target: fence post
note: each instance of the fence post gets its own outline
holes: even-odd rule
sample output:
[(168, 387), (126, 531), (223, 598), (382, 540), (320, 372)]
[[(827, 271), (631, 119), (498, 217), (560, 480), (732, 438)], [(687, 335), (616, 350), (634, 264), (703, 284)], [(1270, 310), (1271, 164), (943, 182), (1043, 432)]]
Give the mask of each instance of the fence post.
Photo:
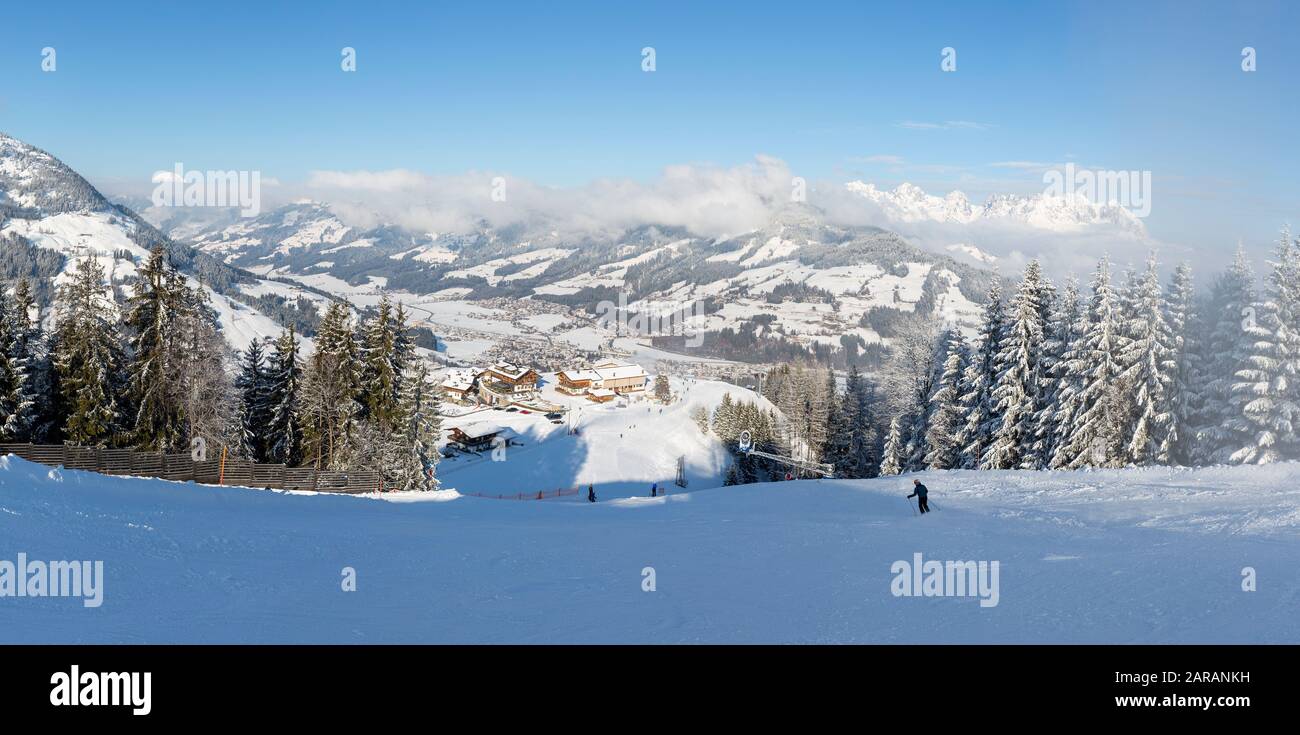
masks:
[(223, 446), (220, 460), (219, 469), (218, 485), (224, 485), (224, 474), (227, 452), (227, 448)]

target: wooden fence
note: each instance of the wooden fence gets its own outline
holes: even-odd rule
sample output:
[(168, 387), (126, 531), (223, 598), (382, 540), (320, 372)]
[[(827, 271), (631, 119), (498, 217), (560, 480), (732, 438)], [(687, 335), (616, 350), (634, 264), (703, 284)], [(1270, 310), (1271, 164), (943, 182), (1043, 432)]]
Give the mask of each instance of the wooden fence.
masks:
[(333, 472), (316, 470), (312, 468), (291, 468), (281, 464), (259, 464), (248, 460), (228, 457), (195, 461), (189, 453), (170, 453), (64, 445), (45, 445), (0, 443), (0, 456), (11, 453), (23, 459), (42, 464), (111, 475), (143, 476), (178, 481), (193, 481), (197, 483), (336, 493), (360, 493), (385, 491), (379, 473), (372, 471)]
[(497, 499), (526, 500), (540, 500), (544, 499), (578, 495), (580, 488), (565, 489), (561, 488), (554, 491), (538, 491), (534, 493), (529, 492), (496, 494), (492, 493), (472, 492), (462, 493), (462, 495), (477, 497)]

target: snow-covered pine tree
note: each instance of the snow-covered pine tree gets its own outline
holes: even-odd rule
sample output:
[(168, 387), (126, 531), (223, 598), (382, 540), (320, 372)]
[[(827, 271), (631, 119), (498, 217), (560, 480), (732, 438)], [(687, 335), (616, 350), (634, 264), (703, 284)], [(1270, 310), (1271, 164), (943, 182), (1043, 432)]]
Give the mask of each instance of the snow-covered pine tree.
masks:
[(661, 402), (666, 403), (671, 399), (671, 389), (667, 375), (663, 373), (659, 373), (656, 377), (654, 384), (654, 397)]
[(1007, 326), (1000, 281), (995, 277), (988, 293), (982, 321), (972, 356), (961, 381), (961, 402), (967, 418), (958, 439), (961, 449), (960, 468), (974, 469), (981, 466), (984, 452), (991, 442), (999, 421), (993, 390), (997, 379), (997, 357), (1002, 351)]
[(14, 436), (17, 441), (41, 443), (50, 441), (57, 431), (57, 401), (52, 399), (55, 391), (50, 349), (50, 340), (41, 327), (40, 313), (30, 279), (22, 277), (15, 282), (13, 292), (13, 314), (15, 322), (15, 352), (26, 367), (26, 385), (23, 391), (33, 402), (26, 420), (26, 428)]
[(692, 419), (701, 432), (707, 435), (710, 430), (710, 419), (708, 409), (704, 406), (697, 406), (691, 412)]
[(739, 434), (740, 430), (736, 413), (735, 403), (728, 391), (722, 398), (713, 415), (713, 431), (723, 442), (729, 444), (735, 441)]
[(981, 458), (980, 469), (1012, 469), (1021, 466), (1027, 452), (1032, 447), (1036, 416), (1040, 408), (1039, 395), (1041, 384), (1040, 360), (1044, 349), (1044, 330), (1042, 306), (1047, 290), (1038, 260), (1032, 260), (1028, 265), (1013, 302), (1002, 346), (995, 360), (996, 375), (992, 392), (994, 411), (999, 418), (992, 431), (991, 440)]
[(238, 395), (239, 442), (245, 455), (256, 462), (269, 462), (269, 431), (271, 415), (269, 404), (270, 374), (262, 339), (254, 339), (241, 355), (239, 371), (234, 384)]
[(1166, 305), (1153, 252), (1148, 259), (1144, 275), (1139, 279), (1135, 294), (1131, 297), (1129, 322), (1124, 330), (1128, 339), (1120, 353), (1119, 362), (1126, 366), (1120, 377), (1128, 409), (1122, 437), (1128, 437), (1122, 457), (1128, 463), (1139, 465), (1170, 464), (1173, 442), (1173, 408), (1170, 396), (1176, 370), (1172, 348), (1173, 339), (1165, 319)]
[(839, 472), (846, 465), (851, 437), (851, 433), (844, 407), (844, 398), (840, 395), (834, 370), (827, 370), (827, 378), (826, 393), (829, 397), (827, 401), (826, 438), (823, 448), (821, 461), (835, 467), (837, 476), (844, 477)]
[(361, 382), (363, 417), (376, 424), (381, 432), (389, 431), (393, 428), (396, 411), (398, 383), (400, 379), (398, 373), (397, 332), (391, 303), (386, 293), (376, 308), (375, 313), (363, 322), (360, 355), (362, 363)]
[(1234, 436), (1244, 439), (1228, 458), (1231, 463), (1263, 464), (1299, 458), (1295, 428), (1300, 419), (1300, 404), (1295, 387), (1300, 379), (1300, 319), (1300, 265), (1288, 232), (1284, 232), (1262, 296), (1242, 326), (1252, 339), (1246, 358), (1236, 373), (1229, 404), (1235, 409), (1225, 423)]
[(767, 371), (763, 378), (760, 391), (762, 395), (774, 404), (778, 404), (784, 382), (788, 376), (790, 371), (790, 366), (787, 364), (781, 364)]
[(1043, 469), (1053, 466), (1061, 429), (1072, 422), (1074, 400), (1082, 383), (1081, 376), (1071, 372), (1067, 358), (1086, 329), (1086, 319), (1076, 280), (1070, 279), (1051, 312), (1045, 328), (1043, 355), (1041, 362), (1040, 399), (1032, 440), (1020, 467), (1026, 469)]
[(904, 457), (903, 470), (908, 471), (917, 471), (925, 468), (925, 459), (929, 452), (928, 437), (927, 433), (931, 417), (931, 413), (934, 407), (930, 400), (943, 368), (944, 359), (943, 340), (935, 338), (932, 342), (929, 368), (916, 385), (909, 422), (905, 432)]
[(1214, 283), (1206, 310), (1206, 340), (1200, 378), (1200, 411), (1194, 454), (1197, 464), (1229, 462), (1237, 451), (1252, 444), (1253, 440), (1243, 424), (1234, 420), (1243, 415), (1242, 407), (1247, 402), (1240, 393), (1234, 395), (1233, 386), (1238, 382), (1237, 371), (1245, 366), (1255, 340), (1248, 327), (1257, 321), (1255, 276), (1243, 246), (1239, 245), (1232, 264)]
[(180, 282), (181, 308), (175, 321), (173, 343), (177, 356), (171, 361), (175, 367), (172, 380), (183, 421), (181, 446), (191, 448), (195, 438), (201, 438), (210, 446), (238, 446), (240, 427), (236, 416), (238, 399), (228, 367), (232, 361), (233, 354), (222, 335), (215, 310), (211, 307), (206, 291), (201, 288), (187, 288)]
[(829, 411), (831, 403), (835, 397), (835, 379), (832, 370), (825, 370), (829, 374), (828, 379), (823, 379), (823, 371), (814, 367), (809, 369), (806, 383), (805, 406), (805, 421), (803, 433), (807, 443), (807, 460), (822, 462), (822, 455), (829, 437)]
[(30, 433), (36, 398), (31, 392), (32, 384), (30, 373), (32, 369), (32, 358), (28, 351), (27, 339), (30, 328), (27, 316), (16, 302), (10, 299), (4, 287), (0, 284), (0, 441), (17, 441)]
[(409, 321), (409, 315), (403, 304), (399, 301), (393, 311), (393, 368), (396, 379), (395, 392), (398, 401), (403, 390), (402, 383), (406, 376), (411, 374), (410, 369), (417, 362), (416, 345)]
[(1110, 281), (1109, 258), (1103, 257), (1098, 266), (1092, 282), (1093, 293), (1089, 306), (1088, 329), (1068, 358), (1072, 370), (1082, 378), (1071, 422), (1059, 450), (1070, 460), (1062, 466), (1073, 468), (1088, 466), (1116, 467), (1122, 465), (1126, 440), (1122, 433), (1126, 411), (1120, 385), (1121, 364), (1118, 357), (1127, 344), (1120, 321), (1118, 297)]
[(904, 447), (901, 435), (901, 430), (900, 420), (896, 417), (891, 420), (883, 452), (883, 456), (878, 475), (885, 476), (891, 476), (901, 474), (904, 458)]
[(163, 247), (157, 246), (139, 269), (136, 282), (128, 299), (124, 321), (131, 349), (127, 369), (129, 384), (129, 398), (134, 409), (132, 444), (141, 449), (166, 452), (177, 451), (184, 439), (182, 405), (178, 398), (176, 380), (182, 352), (176, 347), (177, 323), (184, 308), (184, 281), (171, 266)]
[(964, 411), (960, 401), (960, 382), (969, 362), (969, 349), (960, 331), (954, 328), (946, 331), (944, 341), (944, 356), (941, 372), (929, 400), (930, 408), (925, 440), (928, 451), (924, 459), (924, 467), (930, 469), (952, 469), (957, 467), (960, 457), (959, 434), (964, 422)]
[(724, 480), (724, 486), (736, 486), (741, 484), (740, 477), (735, 463), (734, 461), (728, 464)]
[(60, 286), (56, 307), (56, 323), (52, 348), (56, 398), (58, 402), (59, 434), (64, 441), (77, 445), (106, 446), (120, 433), (122, 418), (117, 398), (124, 386), (122, 346), (116, 320), (117, 308), (103, 268), (96, 257), (88, 256), (81, 259), (68, 282)]
[(847, 450), (843, 466), (836, 468), (836, 476), (850, 478), (868, 478), (877, 473), (881, 461), (876, 457), (877, 436), (869, 398), (868, 387), (857, 367), (853, 364), (848, 374), (843, 404), (844, 421), (850, 432)]
[(776, 404), (783, 418), (780, 428), (779, 437), (784, 453), (789, 456), (801, 458), (807, 455), (806, 442), (802, 433), (806, 417), (806, 406), (804, 398), (807, 390), (807, 375), (802, 366), (794, 366), (782, 378)]
[(408, 373), (402, 380), (403, 391), (400, 404), (402, 427), (401, 437), (403, 445), (402, 457), (396, 469), (396, 485), (400, 490), (435, 491), (438, 486), (435, 470), (439, 457), (437, 445), (441, 432), (441, 420), (439, 414), (440, 400), (436, 383), (431, 379), (429, 368), (426, 362), (417, 358), (408, 368)]
[(336, 301), (328, 307), (320, 322), (315, 339), (315, 351), (308, 361), (304, 375), (302, 408), (305, 462), (320, 469), (341, 470), (348, 468), (355, 456), (355, 426), (362, 408), (357, 398), (365, 391), (361, 381), (361, 362), (353, 329), (350, 307)]
[(302, 461), (301, 394), (302, 369), (298, 341), (291, 324), (276, 341), (270, 359), (270, 379), (268, 395), (270, 418), (267, 434), (269, 445), (268, 455), (272, 461), (298, 467)]
[(1199, 323), (1196, 307), (1196, 299), (1191, 268), (1184, 262), (1176, 267), (1172, 275), (1166, 300), (1165, 320), (1169, 330), (1171, 357), (1174, 368), (1169, 394), (1171, 417), (1169, 432), (1170, 452), (1169, 461), (1174, 464), (1186, 465), (1192, 462), (1193, 423), (1200, 406), (1193, 379), (1200, 371), (1199, 361), (1201, 356), (1197, 343), (1201, 337), (1196, 330)]

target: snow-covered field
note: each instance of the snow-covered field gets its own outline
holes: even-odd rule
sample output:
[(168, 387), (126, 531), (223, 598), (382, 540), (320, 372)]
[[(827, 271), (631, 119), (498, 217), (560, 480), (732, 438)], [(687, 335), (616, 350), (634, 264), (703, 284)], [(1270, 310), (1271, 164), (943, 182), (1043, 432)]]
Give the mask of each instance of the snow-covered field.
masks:
[[(522, 502), (460, 497), (453, 491), (381, 499), (288, 494), (62, 471), (9, 457), (0, 458), (0, 561), (84, 559), (105, 561), (103, 605), (88, 609), (78, 599), (0, 597), (0, 641), (7, 642), (1242, 642), (1300, 642), (1300, 466), (1123, 471), (923, 474), (939, 511), (917, 518), (903, 497), (910, 477), (859, 481), (803, 481), (676, 492), (663, 499), (627, 498), (591, 504), (573, 499)], [(984, 608), (973, 597), (894, 597), (891, 566), (918, 553), (928, 560), (980, 560), (1000, 563), (998, 605)], [(1241, 591), (1244, 567), (1256, 571), (1258, 591)], [(356, 570), (357, 591), (340, 589), (345, 566)], [(655, 591), (642, 591), (645, 569), (654, 568)]]

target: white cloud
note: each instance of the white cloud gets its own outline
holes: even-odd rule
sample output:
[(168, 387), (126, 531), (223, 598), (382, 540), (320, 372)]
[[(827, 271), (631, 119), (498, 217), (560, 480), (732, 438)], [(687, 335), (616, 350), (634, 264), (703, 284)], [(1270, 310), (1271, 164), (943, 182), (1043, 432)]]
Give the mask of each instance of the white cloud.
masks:
[[(572, 188), (548, 187), (501, 172), (476, 172), (438, 177), (404, 170), (376, 171), (313, 171), (300, 192), (314, 200), (329, 202), (338, 215), (353, 226), (365, 227), (387, 222), (422, 231), (468, 231), (484, 223), (497, 228), (516, 224), (539, 225), (569, 233), (616, 231), (646, 223), (683, 227), (706, 236), (758, 227), (770, 220), (775, 210), (790, 200), (794, 174), (782, 160), (760, 155), (752, 163), (729, 168), (704, 165), (678, 165), (665, 168), (658, 178), (648, 182), (611, 178)], [(495, 180), (504, 182), (504, 201), (494, 201)]]

